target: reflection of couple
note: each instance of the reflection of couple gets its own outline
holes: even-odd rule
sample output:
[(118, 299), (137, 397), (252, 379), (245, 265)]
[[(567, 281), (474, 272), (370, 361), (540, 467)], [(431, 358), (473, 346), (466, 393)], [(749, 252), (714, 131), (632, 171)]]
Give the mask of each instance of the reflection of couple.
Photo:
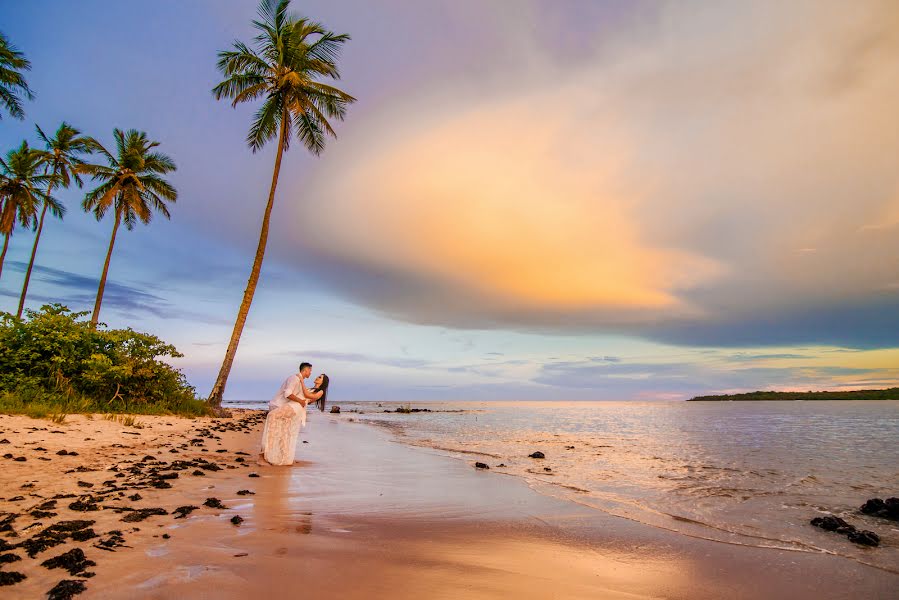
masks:
[(285, 380), (278, 392), (269, 404), (269, 412), (266, 419), (262, 435), (261, 454), (265, 461), (273, 465), (293, 465), (299, 431), (306, 421), (306, 406), (314, 401), (320, 410), (324, 411), (329, 383), (329, 377), (323, 373), (314, 380), (315, 387), (311, 389), (306, 388), (304, 380), (310, 377), (312, 368), (311, 364), (305, 362), (300, 365), (298, 373), (292, 375)]

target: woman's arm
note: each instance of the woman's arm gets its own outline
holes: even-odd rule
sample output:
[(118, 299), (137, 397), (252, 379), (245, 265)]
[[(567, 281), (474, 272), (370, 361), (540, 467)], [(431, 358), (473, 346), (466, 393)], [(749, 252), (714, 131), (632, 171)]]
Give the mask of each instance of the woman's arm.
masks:
[(314, 390), (308, 390), (304, 389), (304, 393), (306, 398), (310, 400), (318, 400), (323, 395), (323, 391)]

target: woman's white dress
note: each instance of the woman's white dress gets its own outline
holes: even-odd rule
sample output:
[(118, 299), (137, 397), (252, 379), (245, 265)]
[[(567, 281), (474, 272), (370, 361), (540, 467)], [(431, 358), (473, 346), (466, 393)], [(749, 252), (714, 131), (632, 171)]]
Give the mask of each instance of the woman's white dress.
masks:
[(299, 432), (306, 422), (306, 409), (302, 404), (288, 399), (291, 394), (302, 397), (302, 383), (298, 375), (293, 375), (283, 383), (278, 393), (269, 404), (269, 412), (266, 419), (262, 436), (262, 450), (266, 461), (274, 465), (293, 465)]

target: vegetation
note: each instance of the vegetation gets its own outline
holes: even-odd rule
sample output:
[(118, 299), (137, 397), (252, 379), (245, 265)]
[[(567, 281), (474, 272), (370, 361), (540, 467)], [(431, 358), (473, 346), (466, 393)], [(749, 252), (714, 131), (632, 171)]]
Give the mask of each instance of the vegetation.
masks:
[[(11, 45), (8, 39), (4, 34), (0, 32), (0, 104), (10, 116), (22, 120), (24, 116), (20, 95), (24, 95), (28, 99), (33, 99), (33, 95), (26, 81), (22, 72), (31, 69), (31, 65), (21, 52)], [(2, 119), (2, 113), (0, 113), (0, 119)]]
[(0, 233), (4, 238), (2, 253), (0, 253), (0, 277), (2, 270), (10, 239), (17, 223), (24, 227), (30, 227), (36, 221), (37, 207), (42, 204), (61, 217), (65, 209), (54, 199), (45, 193), (42, 189), (51, 177), (40, 172), (44, 159), (43, 153), (28, 146), (27, 141), (23, 141), (20, 147), (8, 153), (5, 160), (0, 159), (0, 197), (2, 204), (0, 211)]
[(766, 391), (760, 391), (738, 394), (696, 396), (688, 401), (778, 401), (801, 400), (899, 400), (899, 388), (890, 388), (879, 390), (829, 391), (788, 392)]
[(146, 224), (151, 221), (154, 209), (170, 219), (166, 201), (176, 202), (177, 192), (172, 185), (160, 176), (176, 170), (175, 162), (167, 155), (152, 151), (160, 143), (149, 140), (146, 133), (132, 129), (126, 132), (114, 128), (117, 152), (115, 156), (98, 144), (97, 149), (108, 159), (108, 166), (93, 165), (88, 168), (94, 179), (102, 182), (98, 187), (86, 194), (83, 204), (84, 210), (93, 212), (99, 222), (111, 207), (114, 212), (114, 224), (99, 285), (91, 321), (93, 326), (97, 325), (111, 257), (120, 223), (124, 223), (128, 230), (132, 230), (138, 220)]
[(82, 159), (83, 155), (93, 152), (99, 145), (93, 138), (81, 136), (79, 131), (64, 121), (53, 138), (48, 138), (40, 128), (36, 126), (37, 133), (46, 145), (42, 158), (45, 164), (45, 175), (49, 174), (42, 202), (42, 206), (31, 254), (24, 281), (17, 312), (17, 317), (21, 318), (37, 250), (44, 224), (47, 208), (53, 208), (53, 214), (61, 219), (64, 212), (64, 208), (49, 200), (54, 187), (68, 188), (73, 180), (80, 188), (82, 184), (79, 174), (88, 172), (88, 166)]
[(294, 135), (315, 156), (324, 150), (326, 137), (336, 135), (328, 119), (342, 120), (354, 98), (333, 86), (322, 83), (320, 79), (340, 79), (337, 63), (342, 45), (351, 38), (345, 34), (334, 34), (316, 22), (287, 15), (290, 0), (262, 0), (259, 9), (260, 20), (252, 22), (259, 33), (255, 39), (255, 50), (239, 40), (234, 43), (233, 49), (219, 53), (218, 68), (226, 79), (212, 89), (216, 99), (229, 98), (235, 108), (240, 103), (263, 98), (263, 103), (255, 116), (246, 141), (254, 153), (277, 136), (278, 142), (273, 174), (257, 249), (248, 282), (220, 371), (209, 397), (210, 404), (219, 407), (259, 278), (267, 241), (269, 226), (282, 158)]
[[(110, 413), (204, 415), (209, 413), (208, 405), (196, 397), (195, 391), (179, 370), (166, 363), (163, 359), (183, 356), (155, 336), (128, 329), (108, 329), (95, 327), (85, 319), (87, 312), (73, 312), (60, 304), (46, 305), (39, 311), (26, 310), (26, 320), (7, 313), (0, 314), (0, 412), (21, 413), (39, 417), (72, 413)], [(126, 425), (138, 427), (139, 423), (132, 418)]]

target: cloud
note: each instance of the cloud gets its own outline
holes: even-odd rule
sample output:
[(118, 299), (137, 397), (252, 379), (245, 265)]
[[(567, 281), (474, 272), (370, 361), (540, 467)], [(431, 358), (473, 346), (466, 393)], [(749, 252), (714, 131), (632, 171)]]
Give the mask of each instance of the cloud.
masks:
[(410, 369), (425, 367), (433, 364), (431, 361), (420, 359), (397, 357), (383, 357), (360, 353), (323, 351), (319, 350), (309, 350), (311, 351), (288, 352), (292, 356), (296, 356), (298, 360), (302, 360), (316, 364), (316, 361), (333, 361), (353, 363), (364, 363), (382, 366)]
[(868, 386), (886, 386), (899, 384), (899, 369), (886, 370), (873, 368), (858, 368), (834, 366), (754, 367), (711, 366), (700, 363), (651, 363), (645, 362), (597, 364), (590, 361), (569, 361), (560, 363), (547, 363), (540, 368), (533, 382), (559, 388), (561, 397), (584, 390), (594, 394), (600, 399), (608, 398), (667, 397), (674, 393), (680, 397), (709, 393), (726, 393), (759, 389), (788, 390), (851, 389)]
[[(103, 299), (102, 308), (117, 310), (129, 315), (138, 314), (147, 314), (167, 319), (180, 318), (219, 324), (229, 322), (206, 314), (182, 309), (163, 297), (140, 288), (107, 279)], [(51, 294), (44, 293), (31, 293), (28, 298), (32, 305), (35, 300), (44, 303), (59, 303), (67, 305), (74, 310), (85, 310), (93, 307), (99, 282), (98, 278), (89, 277), (66, 270), (43, 266), (36, 264), (33, 269), (34, 281), (61, 291)], [(24, 272), (28, 265), (20, 261), (8, 261), (9, 266), (16, 271)], [(2, 295), (10, 297), (19, 297), (18, 293), (3, 291)]]
[(899, 263), (899, 138), (892, 133), (899, 130), (899, 9), (892, 1), (855, 3), (775, 2), (650, 5), (646, 13), (583, 43), (580, 60), (565, 60), (537, 34), (539, 10), (509, 21), (502, 43), (517, 50), (517, 63), (503, 50), (492, 71), (488, 53), (473, 78), (459, 77), (393, 98), (347, 126), (304, 187), (285, 192), (300, 198), (300, 211), (315, 205), (315, 221), (288, 251), (309, 254), (319, 279), (355, 301), (407, 321), (467, 328), (510, 328), (537, 331), (628, 333), (680, 344), (744, 345), (807, 342), (887, 348), (899, 344), (899, 290), (893, 286)]

